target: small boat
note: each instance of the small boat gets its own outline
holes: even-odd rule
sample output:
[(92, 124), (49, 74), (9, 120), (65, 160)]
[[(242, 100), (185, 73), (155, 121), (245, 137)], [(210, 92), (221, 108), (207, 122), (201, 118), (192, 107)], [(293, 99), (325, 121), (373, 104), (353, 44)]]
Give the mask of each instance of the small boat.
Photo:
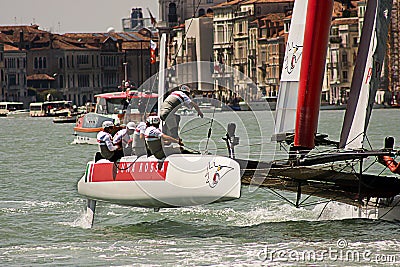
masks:
[(60, 116), (56, 117), (53, 119), (53, 123), (76, 123), (77, 116), (75, 115), (71, 115), (67, 116)]
[(60, 100), (62, 101), (53, 101), (39, 102), (31, 103), (30, 106), (30, 116), (33, 117), (51, 117), (64, 116), (68, 116), (73, 108), (72, 101)]
[(190, 109), (185, 106), (184, 106), (180, 108), (179, 108), (176, 113), (177, 115), (184, 116), (192, 116), (196, 113), (192, 110), (194, 109)]
[(29, 115), (29, 110), (25, 109), (23, 109), (23, 105), (25, 105), (21, 102), (0, 102), (0, 117), (17, 116), (23, 116), (27, 115), (27, 112)]
[(7, 115), (7, 117), (28, 117), (30, 112), (29, 109), (21, 109), (23, 110), (18, 110), (10, 111)]
[(200, 104), (199, 105), (200, 110), (204, 113), (208, 113), (221, 112), (222, 110), (221, 108), (213, 106), (211, 103), (207, 102), (204, 102)]
[[(125, 90), (127, 91), (113, 92), (96, 95), (96, 103), (94, 112), (90, 112), (77, 117), (76, 124), (74, 128), (74, 133), (75, 137), (73, 143), (76, 144), (97, 144), (96, 135), (101, 130), (101, 126), (104, 121), (111, 121), (116, 125), (122, 124), (125, 120), (137, 122), (140, 121), (145, 114), (150, 114), (156, 105), (158, 95), (153, 93)], [(140, 105), (143, 105), (144, 110), (140, 111)], [(118, 128), (115, 129), (117, 132)]]
[(272, 111), (276, 109), (277, 97), (262, 97), (261, 99), (257, 100), (253, 100), (248, 102), (244, 101), (239, 101), (239, 106), (241, 111), (261, 111), (270, 110)]

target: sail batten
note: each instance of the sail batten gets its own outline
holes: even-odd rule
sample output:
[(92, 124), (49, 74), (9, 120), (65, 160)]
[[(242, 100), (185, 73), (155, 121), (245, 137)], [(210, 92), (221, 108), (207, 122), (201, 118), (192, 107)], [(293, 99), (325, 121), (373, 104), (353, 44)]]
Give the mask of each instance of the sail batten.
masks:
[(386, 44), (392, 4), (392, 0), (369, 0), (367, 6), (356, 62), (348, 101), (340, 139), (339, 147), (346, 149), (359, 149), (363, 148), (364, 142), (375, 98), (376, 92), (379, 86), (381, 73), (386, 49)]

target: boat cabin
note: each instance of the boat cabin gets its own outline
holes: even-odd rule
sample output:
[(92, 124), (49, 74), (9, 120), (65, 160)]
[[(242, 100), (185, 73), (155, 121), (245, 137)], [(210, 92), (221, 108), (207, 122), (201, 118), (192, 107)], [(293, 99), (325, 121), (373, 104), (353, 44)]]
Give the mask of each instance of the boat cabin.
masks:
[(22, 110), (23, 108), (23, 103), (21, 102), (0, 102), (0, 116), (7, 116), (8, 113), (14, 111), (18, 110)]
[(30, 116), (33, 117), (56, 116), (66, 116), (70, 113), (73, 108), (72, 101), (48, 101), (44, 102), (30, 103)]

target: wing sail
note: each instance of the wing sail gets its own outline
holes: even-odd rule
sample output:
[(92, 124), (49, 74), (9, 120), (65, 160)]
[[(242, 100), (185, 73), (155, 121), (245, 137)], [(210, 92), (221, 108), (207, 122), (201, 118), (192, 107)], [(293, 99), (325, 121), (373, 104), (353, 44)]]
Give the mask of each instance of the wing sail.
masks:
[(340, 139), (339, 147), (346, 149), (362, 149), (373, 106), (376, 92), (379, 86), (382, 68), (386, 50), (386, 44), (392, 4), (392, 0), (368, 0), (367, 7), (356, 62), (350, 93)]

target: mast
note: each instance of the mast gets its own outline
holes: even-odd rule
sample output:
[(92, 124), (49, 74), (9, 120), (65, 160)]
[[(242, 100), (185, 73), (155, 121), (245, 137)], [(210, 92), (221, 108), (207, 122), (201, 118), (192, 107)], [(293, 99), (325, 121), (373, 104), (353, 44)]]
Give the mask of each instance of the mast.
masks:
[[(158, 94), (158, 100), (157, 113), (158, 117), (160, 115), (161, 105), (164, 99), (165, 91), (165, 77), (166, 57), (166, 43), (167, 35), (166, 33), (162, 33), (160, 40), (160, 47), (159, 52), (160, 58), (159, 67)], [(162, 124), (161, 123), (160, 126), (160, 130), (162, 126)]]
[(363, 148), (363, 143), (368, 126), (375, 98), (376, 92), (379, 86), (381, 73), (386, 50), (386, 44), (392, 6), (392, 0), (368, 0), (360, 42), (351, 87), (340, 139), (339, 148), (350, 149), (359, 149)]
[(310, 150), (315, 147), (314, 136), (317, 131), (319, 110), (321, 93), (326, 57), (331, 21), (333, 6), (333, 0), (308, 0), (306, 23), (305, 27), (303, 52), (301, 65), (296, 118), (296, 122), (294, 142), (294, 149), (301, 149)]

